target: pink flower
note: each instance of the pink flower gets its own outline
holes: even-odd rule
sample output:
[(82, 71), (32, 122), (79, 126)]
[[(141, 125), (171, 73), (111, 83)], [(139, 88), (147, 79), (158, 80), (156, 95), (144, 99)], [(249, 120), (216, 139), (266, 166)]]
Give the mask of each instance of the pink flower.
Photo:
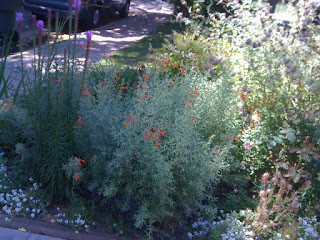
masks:
[(81, 0), (74, 0), (74, 6), (75, 10), (79, 10), (81, 5)]
[(90, 42), (92, 38), (92, 34), (93, 35), (91, 31), (87, 31), (86, 35), (87, 41), (88, 42)]
[(253, 147), (253, 143), (249, 141), (248, 140), (245, 144), (245, 151), (248, 152), (249, 152), (251, 147)]
[(37, 24), (36, 24), (39, 31), (43, 31), (42, 30), (44, 26), (44, 22), (41, 20), (37, 21)]
[(23, 19), (23, 13), (16, 13), (16, 22), (20, 24), (22, 23)]
[(264, 182), (265, 186), (268, 185), (268, 179), (270, 176), (270, 174), (266, 172), (266, 173), (263, 174), (261, 180)]
[(278, 181), (279, 180), (275, 177), (274, 176), (271, 180), (275, 185)]
[(267, 193), (263, 190), (262, 189), (259, 193), (260, 198), (261, 197), (264, 197), (266, 194)]

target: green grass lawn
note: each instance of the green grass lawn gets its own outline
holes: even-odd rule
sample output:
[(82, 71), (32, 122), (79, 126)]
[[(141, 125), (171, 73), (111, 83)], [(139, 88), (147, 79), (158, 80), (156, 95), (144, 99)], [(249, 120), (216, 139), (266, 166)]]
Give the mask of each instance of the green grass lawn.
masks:
[(185, 26), (184, 26), (179, 23), (168, 22), (159, 26), (156, 30), (149, 35), (125, 48), (116, 52), (114, 55), (114, 60), (116, 64), (123, 65), (129, 65), (140, 66), (148, 61), (147, 56), (149, 52), (149, 46), (151, 45), (153, 49), (161, 48), (165, 38), (174, 32), (172, 31), (182, 32), (185, 30)]

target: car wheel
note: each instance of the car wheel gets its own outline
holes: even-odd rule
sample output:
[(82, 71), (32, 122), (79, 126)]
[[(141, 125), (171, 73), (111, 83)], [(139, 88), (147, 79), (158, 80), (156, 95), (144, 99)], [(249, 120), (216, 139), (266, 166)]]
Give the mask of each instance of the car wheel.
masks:
[(101, 12), (99, 8), (95, 7), (90, 7), (88, 10), (88, 16), (86, 20), (86, 26), (90, 29), (98, 27), (101, 19)]
[(130, 0), (127, 0), (122, 10), (119, 11), (120, 16), (123, 17), (127, 17), (129, 13), (130, 4)]

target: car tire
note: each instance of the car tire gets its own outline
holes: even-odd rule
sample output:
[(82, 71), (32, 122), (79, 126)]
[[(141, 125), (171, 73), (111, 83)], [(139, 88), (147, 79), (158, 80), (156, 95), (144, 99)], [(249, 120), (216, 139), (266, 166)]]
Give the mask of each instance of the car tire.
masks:
[(86, 24), (87, 28), (91, 29), (94, 28), (98, 27), (100, 23), (101, 19), (101, 11), (99, 7), (90, 7), (88, 10), (88, 16), (86, 20)]
[(119, 13), (121, 17), (127, 17), (129, 13), (130, 4), (130, 0), (127, 0), (123, 8), (123, 9), (120, 10)]

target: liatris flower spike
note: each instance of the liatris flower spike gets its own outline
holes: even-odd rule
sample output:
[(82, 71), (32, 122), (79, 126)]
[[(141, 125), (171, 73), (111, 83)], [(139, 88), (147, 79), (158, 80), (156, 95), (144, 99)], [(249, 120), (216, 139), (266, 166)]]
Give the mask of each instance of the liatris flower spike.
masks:
[(81, 5), (81, 0), (75, 0), (74, 2), (74, 6), (75, 10), (79, 10)]
[(23, 20), (23, 13), (16, 13), (16, 22), (19, 24), (21, 24)]
[(43, 31), (42, 30), (44, 26), (44, 22), (41, 20), (40, 19), (37, 23), (37, 28), (39, 31)]
[(90, 42), (92, 38), (92, 34), (93, 35), (91, 31), (87, 31), (86, 35), (87, 41), (88, 42)]

